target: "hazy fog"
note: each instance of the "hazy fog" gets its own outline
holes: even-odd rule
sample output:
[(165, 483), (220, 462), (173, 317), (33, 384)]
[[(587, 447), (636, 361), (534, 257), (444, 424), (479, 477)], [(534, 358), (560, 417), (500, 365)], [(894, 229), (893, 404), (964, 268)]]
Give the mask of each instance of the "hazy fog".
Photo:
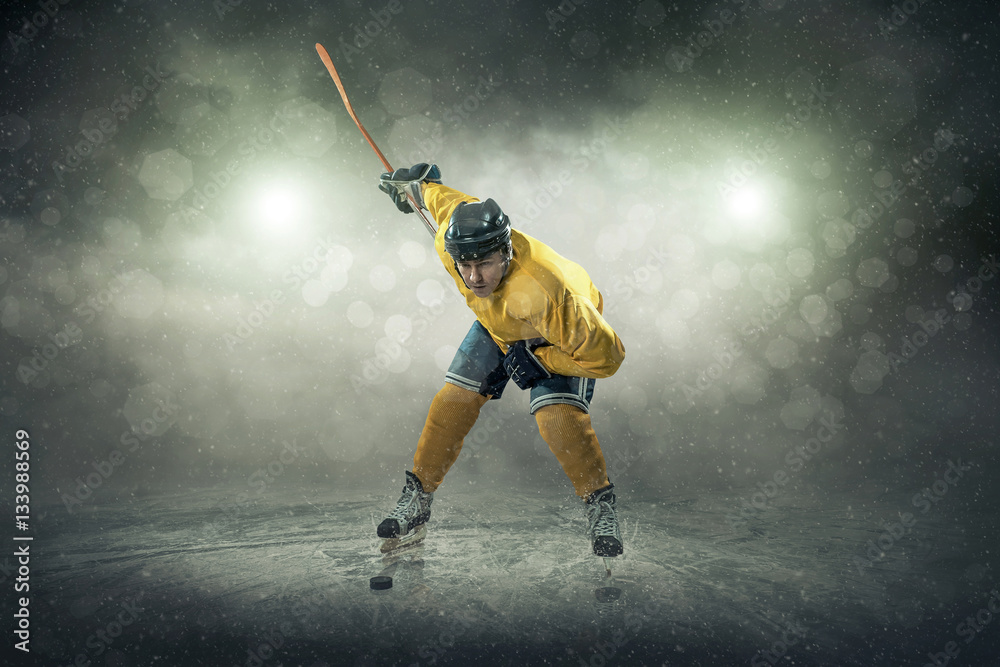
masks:
[[(905, 16), (886, 3), (701, 2), (677, 8), (658, 2), (499, 2), (462, 9), (444, 4), (74, 2), (39, 27), (18, 30), (39, 8), (27, 2), (5, 7), (3, 56), (4, 98), (0, 110), (0, 411), (6, 431), (29, 429), (37, 455), (34, 492), (54, 503), (104, 466), (93, 498), (259, 482), (262, 468), (282, 483), (314, 478), (385, 492), (410, 465), (420, 427), (453, 353), (472, 321), (415, 216), (402, 216), (376, 186), (382, 167), (352, 122), (313, 47), (327, 46), (360, 117), (395, 167), (435, 161), (449, 186), (498, 202), (521, 228), (585, 267), (606, 298), (606, 316), (626, 346), (627, 358), (617, 376), (597, 383), (592, 415), (617, 483), (666, 493), (712, 487), (748, 496), (781, 469), (803, 490), (868, 487), (901, 477), (928, 483), (952, 456), (991, 466), (997, 392), (996, 171), (995, 8), (927, 3)], [(512, 385), (503, 401), (490, 403), (447, 483), (567, 484), (527, 414), (527, 396)]]

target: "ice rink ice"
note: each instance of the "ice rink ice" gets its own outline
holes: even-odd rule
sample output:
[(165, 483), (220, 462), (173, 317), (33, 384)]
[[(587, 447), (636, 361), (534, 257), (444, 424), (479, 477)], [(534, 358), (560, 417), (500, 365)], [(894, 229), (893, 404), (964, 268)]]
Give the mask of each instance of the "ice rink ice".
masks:
[[(940, 625), (927, 618), (953, 606), (959, 622), (980, 589), (985, 606), (990, 582), (976, 558), (996, 547), (992, 533), (967, 534), (953, 522), (921, 515), (902, 538), (885, 537), (870, 511), (851, 511), (852, 498), (831, 496), (811, 507), (778, 498), (767, 510), (734, 525), (740, 499), (721, 495), (638, 497), (621, 488), (618, 505), (626, 548), (607, 579), (601, 560), (590, 553), (583, 505), (563, 489), (534, 490), (446, 484), (437, 492), (425, 542), (388, 556), (379, 555), (375, 527), (397, 494), (348, 494), (328, 487), (274, 488), (237, 512), (218, 508), (219, 499), (236, 495), (230, 488), (87, 507), (71, 516), (54, 506), (38, 522), (35, 552), (42, 554), (31, 584), (36, 593), (33, 650), (64, 666), (84, 652), (97, 664), (305, 666), (362, 665), (751, 665), (780, 664), (851, 665), (925, 664), (928, 632), (941, 635)], [(964, 665), (992, 665), (1000, 632), (983, 630), (968, 646), (958, 636)], [(888, 546), (870, 567), (858, 567), (868, 539)], [(371, 591), (368, 579), (381, 574), (394, 578), (391, 590)], [(123, 609), (139, 610), (127, 626), (112, 625), (130, 617)]]

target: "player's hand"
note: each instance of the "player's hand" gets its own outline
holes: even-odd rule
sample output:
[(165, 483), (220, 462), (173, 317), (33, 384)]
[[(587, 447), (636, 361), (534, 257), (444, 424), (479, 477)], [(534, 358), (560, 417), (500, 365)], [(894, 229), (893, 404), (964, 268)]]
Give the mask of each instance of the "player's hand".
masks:
[(401, 212), (410, 213), (414, 211), (406, 194), (412, 196), (417, 205), (423, 207), (420, 184), (426, 182), (441, 184), (441, 173), (437, 165), (431, 165), (427, 163), (418, 163), (409, 168), (400, 168), (391, 173), (386, 172), (381, 175), (379, 189), (387, 193)]
[(540, 380), (551, 377), (551, 373), (544, 368), (532, 351), (528, 349), (525, 341), (517, 341), (510, 346), (503, 362), (504, 368), (508, 375), (520, 389), (528, 389), (532, 387)]

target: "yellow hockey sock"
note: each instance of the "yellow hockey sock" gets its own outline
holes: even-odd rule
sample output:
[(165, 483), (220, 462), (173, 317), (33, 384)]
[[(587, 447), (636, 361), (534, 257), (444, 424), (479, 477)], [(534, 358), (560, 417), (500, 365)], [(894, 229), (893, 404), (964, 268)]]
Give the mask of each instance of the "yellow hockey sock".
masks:
[(551, 404), (538, 409), (535, 414), (540, 434), (546, 442), (572, 483), (577, 495), (585, 499), (593, 492), (608, 485), (606, 463), (591, 422), (590, 415), (579, 408), (568, 404)]
[(444, 479), (445, 475), (456, 460), (462, 448), (464, 438), (475, 424), (481, 408), (489, 399), (481, 394), (446, 383), (433, 399), (415, 452), (413, 472), (420, 479), (424, 492), (434, 492)]

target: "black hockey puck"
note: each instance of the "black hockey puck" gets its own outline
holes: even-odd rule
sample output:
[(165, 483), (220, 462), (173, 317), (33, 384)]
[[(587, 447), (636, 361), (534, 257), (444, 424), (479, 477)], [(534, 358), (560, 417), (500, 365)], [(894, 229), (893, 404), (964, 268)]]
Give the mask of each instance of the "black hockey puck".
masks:
[(616, 587), (602, 587), (595, 590), (595, 596), (599, 602), (612, 602), (618, 600), (621, 595), (621, 589)]
[(388, 576), (375, 576), (370, 579), (370, 588), (373, 590), (381, 590), (390, 589), (392, 586), (392, 577)]

